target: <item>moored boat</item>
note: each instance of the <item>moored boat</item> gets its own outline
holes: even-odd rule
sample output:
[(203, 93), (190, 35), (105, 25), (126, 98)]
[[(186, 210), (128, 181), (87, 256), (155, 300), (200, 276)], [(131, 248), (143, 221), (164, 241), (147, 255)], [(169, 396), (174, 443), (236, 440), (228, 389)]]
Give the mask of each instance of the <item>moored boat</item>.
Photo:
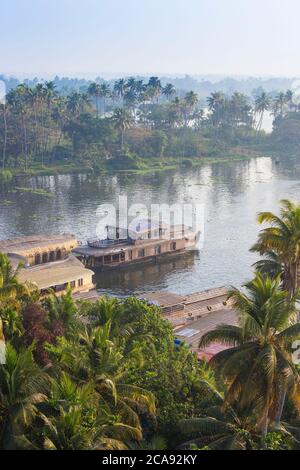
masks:
[(135, 263), (142, 262), (155, 261), (161, 257), (178, 254), (190, 249), (195, 248), (199, 240), (200, 232), (195, 231), (190, 227), (183, 225), (171, 225), (161, 222), (154, 222), (147, 219), (140, 220), (133, 226), (126, 228), (107, 226), (107, 235), (105, 239), (94, 239), (88, 240), (86, 245), (82, 245), (75, 248), (73, 252), (85, 266), (97, 270), (102, 270), (124, 266)]

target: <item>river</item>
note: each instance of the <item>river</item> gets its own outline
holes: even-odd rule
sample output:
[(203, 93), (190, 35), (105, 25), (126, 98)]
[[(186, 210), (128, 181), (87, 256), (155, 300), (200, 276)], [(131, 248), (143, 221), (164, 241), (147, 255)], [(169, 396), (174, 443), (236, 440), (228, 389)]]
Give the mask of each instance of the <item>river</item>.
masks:
[[(105, 203), (116, 203), (119, 195), (127, 195), (130, 203), (187, 203), (192, 202), (205, 204), (205, 226), (203, 247), (200, 252), (186, 253), (174, 259), (151, 265), (141, 265), (96, 275), (97, 286), (101, 291), (119, 295), (141, 292), (147, 290), (169, 290), (177, 293), (184, 294), (221, 285), (240, 285), (251, 277), (252, 270), (251, 266), (257, 258), (255, 254), (249, 252), (249, 248), (255, 241), (259, 227), (256, 222), (257, 213), (262, 210), (278, 211), (278, 201), (283, 198), (300, 201), (300, 164), (290, 158), (276, 164), (271, 158), (259, 158), (246, 161), (228, 163), (206, 164), (198, 168), (174, 170), (142, 175), (124, 174), (113, 176), (70, 175), (27, 177), (18, 178), (10, 188), (2, 188), (0, 204), (0, 239), (10, 238), (38, 233), (74, 233), (82, 242), (95, 235), (97, 221), (96, 212), (98, 205)], [(14, 192), (14, 186), (29, 188), (33, 190), (42, 189), (51, 193), (53, 197), (47, 197), (31, 192)]]

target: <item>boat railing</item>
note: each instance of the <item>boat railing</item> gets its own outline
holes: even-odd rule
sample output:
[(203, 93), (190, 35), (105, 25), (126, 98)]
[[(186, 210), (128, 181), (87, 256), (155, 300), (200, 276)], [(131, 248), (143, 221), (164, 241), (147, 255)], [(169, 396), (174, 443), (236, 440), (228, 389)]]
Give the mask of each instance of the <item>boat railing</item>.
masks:
[(87, 242), (88, 246), (92, 248), (104, 248), (112, 246), (120, 245), (125, 243), (127, 241), (123, 239), (106, 239), (102, 240), (98, 239), (89, 239)]

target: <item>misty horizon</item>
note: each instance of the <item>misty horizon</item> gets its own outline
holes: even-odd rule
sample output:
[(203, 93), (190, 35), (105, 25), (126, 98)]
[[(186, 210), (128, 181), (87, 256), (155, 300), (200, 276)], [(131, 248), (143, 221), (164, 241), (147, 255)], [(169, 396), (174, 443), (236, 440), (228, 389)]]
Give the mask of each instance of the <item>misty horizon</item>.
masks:
[(58, 73), (65, 77), (102, 75), (109, 77), (140, 75), (178, 76), (187, 74), (191, 76), (254, 77), (300, 77), (300, 68), (295, 58), (298, 54), (300, 4), (295, 0), (265, 0), (245, 0), (241, 10), (239, 0), (187, 0), (172, 0), (144, 2), (137, 0), (118, 1), (113, 3), (106, 0), (86, 0), (83, 6), (81, 0), (26, 0), (12, 0), (1, 5), (2, 24), (0, 34), (1, 44), (5, 44), (0, 59), (0, 70), (3, 74), (26, 77), (33, 76), (53, 77)]

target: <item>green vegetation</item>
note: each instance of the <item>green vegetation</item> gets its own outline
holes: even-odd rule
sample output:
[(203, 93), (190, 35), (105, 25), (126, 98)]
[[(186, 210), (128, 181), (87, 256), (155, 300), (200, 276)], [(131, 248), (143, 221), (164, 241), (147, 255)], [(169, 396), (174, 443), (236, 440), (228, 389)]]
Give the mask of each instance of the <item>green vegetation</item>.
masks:
[[(175, 345), (172, 327), (162, 316), (159, 309), (135, 298), (117, 299), (104, 297), (93, 303), (86, 301), (75, 303), (71, 290), (59, 297), (51, 293), (42, 299), (33, 286), (18, 283), (18, 267), (15, 271), (6, 255), (0, 254), (0, 339), (6, 341), (6, 363), (0, 366), (0, 448), (5, 449), (161, 449), (165, 448), (212, 449), (300, 449), (300, 375), (293, 349), (293, 342), (300, 339), (300, 325), (297, 321), (297, 307), (300, 297), (300, 277), (294, 275), (294, 264), (299, 273), (300, 232), (299, 225), (300, 206), (287, 201), (282, 201), (281, 217), (262, 212), (258, 221), (272, 224), (260, 232), (256, 248), (267, 258), (258, 264), (254, 279), (245, 285), (245, 290), (231, 289), (229, 296), (239, 314), (239, 325), (221, 325), (205, 334), (200, 341), (201, 348), (216, 341), (228, 348), (216, 354), (209, 364), (199, 361), (186, 344)], [(270, 260), (270, 249), (276, 260), (276, 270)]]
[(42, 189), (35, 189), (24, 187), (15, 187), (11, 192), (29, 193), (32, 194), (44, 197), (52, 198), (53, 196), (53, 194), (52, 193)]
[(11, 172), (12, 171), (7, 170), (3, 169), (5, 170), (0, 170), (0, 182), (3, 183), (7, 183), (12, 180), (13, 176)]
[[(33, 174), (61, 173), (85, 171), (151, 171), (174, 167), (200, 164), (204, 161), (209, 161), (247, 158), (265, 152), (279, 152), (288, 145), (289, 151), (297, 151), (298, 140), (299, 108), (295, 102), (291, 91), (272, 96), (259, 89), (253, 99), (239, 92), (228, 95), (221, 92), (214, 92), (205, 100), (192, 91), (183, 93), (170, 83), (163, 85), (157, 77), (150, 77), (147, 83), (133, 78), (117, 80), (113, 83), (103, 82), (86, 83), (80, 91), (69, 90), (67, 94), (56, 90), (54, 82), (37, 83), (29, 86), (26, 82), (10, 89), (6, 97), (6, 103), (0, 106), (0, 161), (1, 165), (0, 180), (6, 182), (11, 178), (10, 174), (28, 173)], [(274, 114), (274, 131), (270, 137), (261, 130), (265, 110)]]

